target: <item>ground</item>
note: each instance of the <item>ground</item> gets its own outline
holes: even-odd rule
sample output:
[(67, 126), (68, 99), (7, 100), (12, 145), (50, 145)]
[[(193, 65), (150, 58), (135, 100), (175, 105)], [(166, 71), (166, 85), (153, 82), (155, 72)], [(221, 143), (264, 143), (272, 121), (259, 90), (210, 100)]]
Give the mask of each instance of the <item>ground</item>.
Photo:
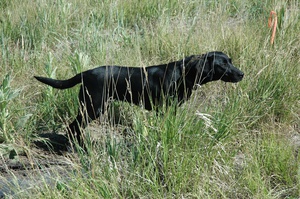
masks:
[[(64, 132), (54, 133), (53, 131), (48, 133), (40, 133), (38, 140), (27, 149), (28, 153), (27, 153), (25, 148), (19, 151), (16, 151), (13, 146), (10, 151), (0, 159), (0, 199), (5, 197), (5, 195), (13, 196), (18, 194), (23, 191), (30, 193), (30, 189), (45, 183), (49, 186), (58, 186), (60, 182), (66, 182), (72, 173), (67, 171), (72, 171), (76, 172), (78, 165), (80, 165), (78, 154), (75, 149), (71, 147), (69, 139), (65, 136)], [(107, 135), (108, 132), (113, 133), (120, 137), (125, 135), (121, 131), (128, 127), (117, 126), (110, 130), (107, 125), (99, 125), (99, 122), (94, 122), (86, 129), (89, 131), (92, 138), (95, 142), (101, 142), (103, 136)]]
[[(24, 192), (28, 194), (37, 187), (43, 185), (47, 185), (47, 187), (57, 187), (75, 176), (81, 164), (78, 152), (72, 148), (68, 139), (65, 135), (63, 131), (57, 133), (51, 132), (39, 134), (39, 138), (29, 148), (18, 151), (12, 148), (6, 155), (2, 155), (0, 161), (0, 199), (2, 198), (17, 197)], [(123, 139), (129, 135), (125, 133), (129, 131), (133, 132), (132, 128), (127, 125), (121, 125), (113, 126), (100, 124), (100, 121), (95, 121), (86, 129), (90, 134), (93, 142), (99, 144), (105, 140), (104, 136), (112, 135), (118, 139)], [(242, 170), (246, 163), (246, 156), (242, 153), (238, 153), (234, 159), (234, 169), (238, 172)], [(289, 136), (290, 143), (295, 147), (295, 151), (297, 155), (300, 147), (300, 133)], [(45, 142), (46, 139), (49, 142)], [(6, 194), (9, 197), (5, 197)]]

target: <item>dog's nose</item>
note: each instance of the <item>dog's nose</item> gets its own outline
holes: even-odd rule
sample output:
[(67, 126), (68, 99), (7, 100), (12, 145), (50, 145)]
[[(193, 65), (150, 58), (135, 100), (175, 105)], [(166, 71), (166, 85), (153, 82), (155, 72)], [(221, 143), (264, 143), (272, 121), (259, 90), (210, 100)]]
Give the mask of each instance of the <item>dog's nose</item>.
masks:
[(244, 73), (242, 72), (241, 71), (239, 75), (242, 79), (244, 77)]

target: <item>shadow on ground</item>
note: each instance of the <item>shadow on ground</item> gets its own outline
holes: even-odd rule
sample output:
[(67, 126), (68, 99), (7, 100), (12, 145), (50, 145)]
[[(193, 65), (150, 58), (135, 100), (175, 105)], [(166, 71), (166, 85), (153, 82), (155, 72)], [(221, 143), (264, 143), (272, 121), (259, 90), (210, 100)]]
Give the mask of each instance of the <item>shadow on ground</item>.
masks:
[(30, 194), (30, 191), (44, 183), (50, 187), (55, 188), (57, 179), (64, 181), (68, 180), (68, 171), (73, 170), (72, 161), (64, 156), (68, 151), (70, 144), (70, 140), (64, 135), (50, 132), (48, 133), (41, 133), (37, 136), (33, 146), (30, 149), (30, 153), (26, 152), (16, 154), (13, 159), (8, 156), (0, 158), (0, 199), (5, 198), (22, 198), (21, 196), (26, 189), (26, 194)]
[(46, 151), (50, 151), (55, 153), (59, 155), (61, 155), (65, 152), (68, 151), (68, 148), (70, 141), (65, 135), (54, 133), (50, 132), (52, 133), (45, 133), (39, 134), (38, 139), (39, 140), (34, 141), (35, 146), (40, 149)]

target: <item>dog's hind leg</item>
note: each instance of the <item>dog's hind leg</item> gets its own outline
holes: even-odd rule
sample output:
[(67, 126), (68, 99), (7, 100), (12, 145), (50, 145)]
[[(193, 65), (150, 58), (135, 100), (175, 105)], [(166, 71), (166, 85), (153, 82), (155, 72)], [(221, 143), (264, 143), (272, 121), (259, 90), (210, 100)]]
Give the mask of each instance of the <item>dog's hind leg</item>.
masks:
[[(94, 120), (99, 117), (101, 110), (103, 110), (102, 103), (101, 96), (93, 96), (89, 95), (89, 92), (81, 87), (80, 89), (79, 96), (80, 107), (76, 118), (69, 126), (68, 131), (70, 137), (72, 138), (76, 138), (78, 142), (82, 147), (83, 145), (83, 137), (81, 133), (81, 130), (85, 128), (88, 124), (90, 122)], [(94, 93), (96, 92), (92, 92), (90, 93)]]
[(81, 133), (81, 128), (84, 128), (83, 121), (83, 117), (80, 112), (80, 110), (75, 120), (69, 125), (68, 130), (68, 134), (71, 139), (77, 139), (78, 143), (82, 146), (83, 145)]

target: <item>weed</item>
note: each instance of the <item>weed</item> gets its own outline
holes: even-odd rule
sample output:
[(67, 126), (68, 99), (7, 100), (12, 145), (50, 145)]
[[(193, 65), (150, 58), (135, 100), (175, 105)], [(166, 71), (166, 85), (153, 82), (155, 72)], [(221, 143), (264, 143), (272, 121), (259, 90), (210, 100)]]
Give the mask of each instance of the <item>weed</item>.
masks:
[(0, 143), (5, 142), (10, 142), (14, 140), (13, 135), (12, 137), (11, 127), (7, 125), (11, 125), (12, 115), (11, 108), (10, 110), (9, 106), (12, 102), (12, 100), (18, 96), (20, 92), (21, 91), (17, 89), (13, 89), (10, 84), (11, 84), (12, 79), (10, 74), (6, 74), (0, 86)]
[[(87, 147), (85, 151), (75, 144), (76, 153), (66, 152), (63, 158), (73, 163), (71, 167), (63, 168), (68, 177), (59, 174), (51, 176), (58, 183), (50, 184), (43, 172), (39, 177), (44, 183), (40, 186), (35, 186), (37, 182), (28, 180), (31, 184), (12, 186), (11, 190), (18, 190), (10, 197), (18, 197), (17, 193), (22, 193), (22, 197), (33, 198), (219, 198), (299, 198), (299, 146), (294, 139), (299, 133), (300, 96), (299, 75), (300, 46), (298, 34), (300, 30), (299, 2), (294, 0), (260, 1), (251, 0), (205, 1), (155, 1), (135, 0), (126, 1), (114, 0), (97, 1), (59, 0), (54, 2), (23, 0), (1, 0), (0, 5), (0, 72), (3, 78), (0, 90), (0, 126), (1, 160), (10, 156), (17, 160), (20, 152), (11, 146), (20, 145), (27, 148), (27, 157), (36, 156), (30, 137), (38, 136), (40, 132), (65, 132), (64, 124), (68, 124), (76, 115), (78, 106), (77, 87), (62, 91), (38, 83), (31, 76), (38, 75), (61, 79), (67, 79), (80, 72), (99, 65), (144, 66), (155, 65), (181, 59), (188, 55), (204, 53), (208, 51), (220, 50), (230, 55), (234, 64), (245, 73), (244, 80), (235, 85), (222, 82), (214, 82), (197, 88), (190, 100), (180, 107), (163, 108), (162, 114), (147, 111), (127, 103), (113, 102), (108, 111), (84, 130)], [(270, 47), (270, 31), (267, 26), (267, 18), (271, 10), (277, 11), (278, 25), (274, 45)], [(50, 159), (49, 152), (38, 151)]]

